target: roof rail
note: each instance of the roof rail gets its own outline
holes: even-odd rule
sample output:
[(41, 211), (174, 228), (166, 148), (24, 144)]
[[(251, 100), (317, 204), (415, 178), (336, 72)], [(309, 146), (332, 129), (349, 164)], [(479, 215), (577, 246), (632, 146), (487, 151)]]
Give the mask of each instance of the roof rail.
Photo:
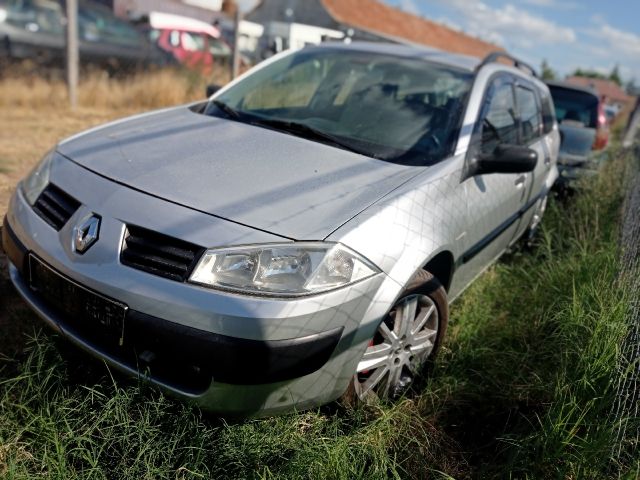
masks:
[(537, 78), (538, 74), (534, 68), (528, 64), (505, 52), (496, 51), (491, 53), (485, 57), (482, 61), (476, 68), (476, 72), (488, 64), (496, 62), (498, 59), (503, 58), (508, 60), (513, 61), (515, 67), (521, 69), (525, 69), (529, 70), (532, 75)]

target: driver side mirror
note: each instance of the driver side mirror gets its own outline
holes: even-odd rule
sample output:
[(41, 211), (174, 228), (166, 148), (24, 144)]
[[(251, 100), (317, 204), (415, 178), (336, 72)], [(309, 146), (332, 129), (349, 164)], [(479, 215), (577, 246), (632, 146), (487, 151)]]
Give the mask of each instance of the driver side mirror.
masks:
[(523, 146), (507, 144), (499, 144), (492, 153), (488, 154), (480, 153), (477, 158), (474, 174), (509, 173), (526, 173), (534, 170), (538, 160), (538, 153), (534, 150)]
[(206, 87), (206, 97), (208, 98), (210, 97), (221, 89), (223, 87), (220, 85), (215, 84), (211, 84)]

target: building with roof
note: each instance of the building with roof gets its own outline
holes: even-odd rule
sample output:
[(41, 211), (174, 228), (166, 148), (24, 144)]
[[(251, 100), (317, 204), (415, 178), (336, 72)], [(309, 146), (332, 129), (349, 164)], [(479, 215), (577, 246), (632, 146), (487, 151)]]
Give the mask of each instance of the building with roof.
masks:
[(195, 18), (210, 23), (214, 23), (224, 17), (221, 12), (223, 0), (99, 0), (112, 8), (117, 16), (133, 19), (148, 15), (151, 12), (155, 11)]
[(631, 108), (634, 104), (635, 98), (629, 95), (616, 83), (610, 80), (606, 79), (591, 78), (575, 76), (571, 76), (566, 79), (566, 82), (575, 85), (591, 89), (597, 92), (600, 97), (605, 97), (608, 104), (616, 107), (620, 110), (627, 108)]
[(271, 23), (293, 23), (313, 26), (335, 31), (342, 31), (355, 40), (370, 41), (383, 41), (399, 43), (418, 44), (454, 53), (483, 57), (491, 52), (503, 49), (495, 45), (440, 24), (402, 11), (377, 0), (263, 0), (246, 16), (247, 20), (267, 26)]

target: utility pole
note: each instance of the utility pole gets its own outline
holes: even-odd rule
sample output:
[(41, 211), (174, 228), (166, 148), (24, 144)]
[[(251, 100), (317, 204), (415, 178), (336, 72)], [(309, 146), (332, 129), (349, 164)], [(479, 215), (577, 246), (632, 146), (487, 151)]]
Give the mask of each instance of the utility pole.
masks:
[(238, 6), (235, 13), (234, 32), (234, 44), (232, 64), (232, 80), (236, 78), (239, 74), (240, 68), (240, 50), (239, 46), (240, 42), (240, 27), (242, 20), (242, 15), (241, 10)]
[(70, 105), (73, 110), (77, 107), (78, 99), (77, 93), (79, 77), (79, 58), (78, 35), (78, 0), (66, 0), (67, 32), (66, 58), (67, 78), (67, 82)]

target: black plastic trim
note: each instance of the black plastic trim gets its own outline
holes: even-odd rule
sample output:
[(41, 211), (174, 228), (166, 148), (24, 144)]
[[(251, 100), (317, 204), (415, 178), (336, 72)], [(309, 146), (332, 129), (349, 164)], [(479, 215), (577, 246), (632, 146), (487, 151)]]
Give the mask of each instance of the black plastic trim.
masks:
[(153, 378), (154, 362), (166, 359), (194, 366), (207, 377), (215, 381), (229, 384), (246, 385), (268, 384), (298, 378), (312, 373), (320, 369), (328, 361), (335, 349), (342, 335), (343, 327), (303, 337), (284, 340), (265, 341), (237, 338), (204, 331), (181, 325), (135, 311), (129, 311), (125, 323), (125, 348), (132, 345), (143, 358), (153, 358), (150, 363), (151, 374)]
[(4, 251), (11, 262), (18, 268), (21, 273), (25, 271), (25, 261), (28, 250), (27, 249), (18, 238), (10, 225), (6, 216), (4, 218), (2, 232), (2, 246)]
[(492, 63), (496, 63), (500, 58), (504, 58), (513, 62), (515, 67), (521, 70), (525, 69), (529, 70), (533, 77), (538, 78), (538, 75), (536, 71), (532, 66), (513, 56), (505, 52), (498, 51), (488, 54), (476, 68), (476, 73), (485, 66)]
[(120, 262), (125, 266), (179, 282), (185, 282), (190, 276), (206, 249), (200, 246), (138, 226), (127, 225), (123, 246), (120, 255)]
[(44, 221), (57, 231), (60, 231), (82, 204), (79, 201), (52, 183), (49, 183), (37, 199), (32, 208)]
[(548, 193), (547, 189), (545, 188), (535, 197), (531, 200), (518, 211), (501, 224), (495, 229), (468, 250), (462, 254), (458, 262), (460, 264), (464, 264), (470, 261), (503, 233), (523, 216), (542, 198)]

